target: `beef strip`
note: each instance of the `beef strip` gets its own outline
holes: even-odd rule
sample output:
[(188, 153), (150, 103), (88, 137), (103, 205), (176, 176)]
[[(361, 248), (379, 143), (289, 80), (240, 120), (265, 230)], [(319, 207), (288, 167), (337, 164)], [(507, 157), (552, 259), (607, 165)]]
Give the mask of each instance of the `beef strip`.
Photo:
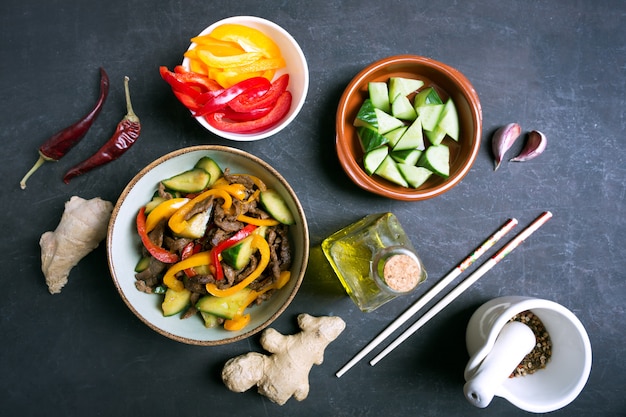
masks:
[(161, 272), (165, 269), (165, 264), (153, 257), (151, 257), (148, 267), (144, 271), (140, 272), (135, 275), (136, 280), (144, 282), (148, 287), (153, 287), (159, 284), (160, 276)]
[(171, 193), (167, 192), (165, 186), (162, 184), (164, 183), (159, 182), (158, 187), (158, 191), (157, 189), (158, 194), (161, 198), (168, 199), (172, 199), (173, 197), (173, 195)]

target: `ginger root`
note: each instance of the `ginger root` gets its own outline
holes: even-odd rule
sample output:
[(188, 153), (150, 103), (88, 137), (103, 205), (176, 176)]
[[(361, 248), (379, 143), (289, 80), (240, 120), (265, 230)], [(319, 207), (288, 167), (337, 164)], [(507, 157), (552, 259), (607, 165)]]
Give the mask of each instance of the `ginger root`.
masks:
[(302, 332), (294, 335), (285, 336), (271, 328), (265, 330), (262, 335), (261, 342), (262, 346), (273, 355), (268, 356), (260, 353), (253, 352), (233, 358), (226, 362), (222, 372), (222, 378), (225, 384), (233, 392), (243, 392), (256, 385), (259, 393), (266, 396), (273, 402), (283, 406), (292, 395), (297, 401), (302, 401), (308, 396), (309, 388), (308, 376), (313, 364), (320, 365), (323, 361), (323, 354), (325, 349), (345, 328), (345, 323), (340, 317), (314, 317), (307, 314), (299, 314), (298, 323)]
[(98, 198), (87, 200), (74, 196), (65, 204), (64, 212), (60, 221), (54, 232), (50, 231), (44, 233), (40, 239), (42, 271), (45, 277), (50, 294), (59, 293), (68, 281), (68, 277), (71, 270), (80, 260), (97, 247), (106, 236), (108, 224), (113, 207), (112, 203)]

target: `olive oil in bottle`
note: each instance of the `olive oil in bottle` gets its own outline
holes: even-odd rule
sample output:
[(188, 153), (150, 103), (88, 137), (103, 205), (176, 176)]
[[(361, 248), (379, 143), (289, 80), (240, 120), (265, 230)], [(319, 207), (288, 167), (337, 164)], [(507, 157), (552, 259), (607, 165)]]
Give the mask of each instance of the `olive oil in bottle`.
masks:
[(400, 295), (408, 294), (427, 278), (427, 274), (411, 242), (393, 213), (371, 214), (335, 233), (322, 242), (322, 249), (331, 265), (348, 294), (362, 311), (370, 312)]

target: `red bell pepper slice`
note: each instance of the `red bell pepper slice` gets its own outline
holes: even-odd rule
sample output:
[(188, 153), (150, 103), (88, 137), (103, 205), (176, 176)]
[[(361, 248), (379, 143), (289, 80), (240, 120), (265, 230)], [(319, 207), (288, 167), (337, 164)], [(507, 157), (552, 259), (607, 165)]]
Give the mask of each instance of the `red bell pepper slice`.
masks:
[(260, 89), (266, 88), (268, 91), (272, 84), (264, 77), (253, 77), (242, 81), (224, 90), (217, 96), (209, 98), (195, 114), (196, 117), (198, 117), (212, 113), (222, 109), (231, 101), (236, 97), (250, 89), (260, 90)]
[[(181, 260), (184, 260), (196, 253), (200, 252), (201, 248), (201, 245), (196, 243), (192, 241), (185, 245), (181, 252)], [(188, 268), (183, 271), (188, 277), (192, 277), (197, 275), (196, 271), (192, 268)]]
[(258, 226), (250, 224), (248, 224), (232, 236), (225, 240), (221, 242), (212, 249), (211, 255), (212, 259), (212, 263), (215, 268), (215, 276), (216, 280), (220, 280), (224, 278), (223, 269), (219, 260), (219, 256), (221, 252), (233, 246), (251, 234)]
[(152, 242), (147, 233), (145, 224), (146, 220), (145, 211), (145, 207), (142, 207), (139, 211), (136, 220), (136, 227), (143, 244), (148, 251), (153, 257), (162, 262), (168, 264), (177, 262), (179, 258), (177, 254), (168, 251)]
[(273, 126), (285, 117), (289, 111), (291, 106), (292, 97), (290, 91), (284, 91), (279, 97), (271, 111), (266, 115), (255, 120), (239, 122), (225, 120), (225, 112), (215, 112), (205, 116), (208, 123), (216, 129), (228, 132), (237, 133), (251, 133), (261, 131)]
[(239, 112), (232, 110), (229, 106), (219, 111), (224, 114), (224, 118), (229, 119), (233, 121), (239, 121), (239, 122), (256, 120), (266, 115), (271, 111), (273, 107), (269, 106), (270, 107), (256, 109), (246, 112)]
[(260, 108), (271, 107), (278, 99), (287, 88), (289, 81), (289, 74), (284, 74), (273, 82), (269, 90), (264, 94), (260, 96), (252, 96), (246, 93), (239, 96), (234, 99), (229, 103), (229, 107), (238, 112), (248, 112)]

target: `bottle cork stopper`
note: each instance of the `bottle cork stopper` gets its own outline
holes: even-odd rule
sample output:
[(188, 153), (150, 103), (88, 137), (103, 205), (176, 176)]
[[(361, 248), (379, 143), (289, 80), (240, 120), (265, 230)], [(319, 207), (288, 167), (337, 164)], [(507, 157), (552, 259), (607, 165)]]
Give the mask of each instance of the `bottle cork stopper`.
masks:
[(387, 285), (393, 290), (399, 292), (408, 292), (415, 288), (419, 283), (421, 272), (420, 265), (411, 256), (404, 254), (399, 254), (389, 257), (385, 262), (383, 270), (383, 278)]

